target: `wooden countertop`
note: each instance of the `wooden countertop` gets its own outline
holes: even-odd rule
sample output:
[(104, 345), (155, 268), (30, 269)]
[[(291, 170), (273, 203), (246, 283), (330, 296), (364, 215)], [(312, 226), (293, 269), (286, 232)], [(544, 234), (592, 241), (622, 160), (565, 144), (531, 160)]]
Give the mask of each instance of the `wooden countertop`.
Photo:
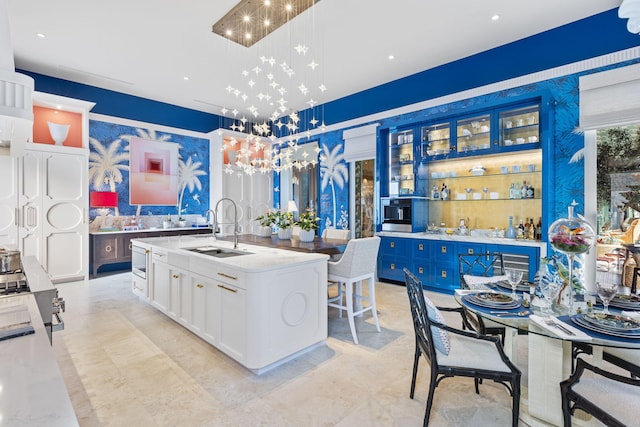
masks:
[[(339, 254), (343, 252), (346, 246), (345, 242), (341, 240), (323, 239), (317, 236), (313, 242), (301, 242), (298, 238), (294, 237), (290, 239), (280, 239), (275, 235), (268, 237), (264, 237), (248, 234), (241, 234), (238, 239), (239, 243), (289, 250), (311, 253), (320, 253), (330, 255)], [(218, 236), (217, 239), (229, 242), (233, 242), (234, 238), (232, 234), (228, 236)]]

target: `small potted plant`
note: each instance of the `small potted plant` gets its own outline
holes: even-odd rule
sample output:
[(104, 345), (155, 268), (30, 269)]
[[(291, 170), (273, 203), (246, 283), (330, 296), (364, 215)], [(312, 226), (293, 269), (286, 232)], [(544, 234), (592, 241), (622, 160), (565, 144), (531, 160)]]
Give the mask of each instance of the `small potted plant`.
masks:
[(314, 240), (315, 234), (315, 230), (319, 228), (318, 222), (320, 221), (320, 218), (316, 216), (316, 212), (310, 209), (306, 209), (304, 213), (300, 214), (299, 221), (295, 224), (300, 227), (300, 234), (299, 239), (303, 242), (310, 242)]
[(282, 211), (278, 210), (280, 211), (276, 211), (274, 216), (275, 218), (274, 225), (278, 226), (278, 239), (290, 239), (292, 235), (292, 227), (294, 223), (293, 218), (293, 214), (290, 212)]
[(263, 215), (259, 216), (255, 219), (260, 224), (254, 229), (256, 230), (254, 234), (261, 237), (270, 237), (272, 233), (272, 228), (274, 224), (275, 226), (276, 215), (275, 211), (267, 210)]

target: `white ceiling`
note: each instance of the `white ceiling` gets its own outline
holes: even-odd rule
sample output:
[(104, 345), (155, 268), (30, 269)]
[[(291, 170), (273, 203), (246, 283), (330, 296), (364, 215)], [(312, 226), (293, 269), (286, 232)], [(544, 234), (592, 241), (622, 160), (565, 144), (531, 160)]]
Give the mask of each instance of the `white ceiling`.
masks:
[[(286, 87), (287, 107), (301, 110), (308, 107), (309, 98), (322, 103), (342, 97), (617, 7), (622, 0), (453, 0), (438, 1), (418, 0), (321, 0), (316, 6), (248, 49), (227, 41), (211, 32), (212, 25), (236, 4), (238, 0), (9, 0), (9, 15), (16, 68), (22, 69), (220, 115), (222, 105), (249, 117), (248, 106), (255, 105), (261, 117), (268, 117), (277, 105), (268, 105), (281, 97), (266, 85), (276, 79)], [(283, 60), (297, 71), (291, 78), (277, 74)], [(273, 57), (277, 62), (273, 69), (260, 61), (259, 56)], [(269, 102), (255, 98), (259, 92), (267, 93), (268, 88), (273, 96)], [(292, 48), (299, 44), (310, 47), (306, 55), (300, 55)], [(228, 85), (241, 91), (239, 97), (227, 92)], [(298, 87), (302, 83), (310, 90), (304, 96)], [(307, 65), (313, 61), (320, 65), (314, 71)], [(276, 76), (267, 81), (268, 69)], [(498, 21), (490, 20), (493, 14), (501, 15)], [(258, 82), (252, 89), (248, 83), (250, 79)], [(255, 75), (255, 66), (266, 71)], [(532, 61), (539, 55), (543, 52), (532, 52)], [(243, 77), (242, 70), (250, 71), (249, 77)], [(321, 83), (328, 89), (324, 92), (318, 89)], [(241, 100), (242, 93), (247, 93), (248, 101)]]

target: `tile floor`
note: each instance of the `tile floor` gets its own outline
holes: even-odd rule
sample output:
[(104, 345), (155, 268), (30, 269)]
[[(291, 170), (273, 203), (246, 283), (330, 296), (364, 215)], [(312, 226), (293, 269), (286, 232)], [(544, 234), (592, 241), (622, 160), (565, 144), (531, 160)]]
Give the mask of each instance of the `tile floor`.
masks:
[[(353, 345), (346, 317), (338, 318), (336, 309), (329, 309), (329, 337), (326, 344), (260, 376), (255, 375), (133, 295), (130, 272), (85, 281), (57, 285), (66, 302), (65, 330), (54, 334), (54, 349), (81, 426), (404, 426), (421, 426), (429, 382), (427, 362), (422, 358), (415, 399), (409, 399), (414, 340), (405, 287), (383, 283), (377, 283), (377, 300), (381, 333), (377, 333), (369, 313), (356, 322), (360, 345)], [(443, 381), (436, 390), (431, 426), (510, 426), (511, 400), (504, 386), (488, 382), (482, 384), (479, 396), (474, 393), (472, 380), (455, 378)], [(436, 304), (455, 304), (451, 295), (431, 294)], [(526, 384), (526, 351), (523, 360), (523, 384)]]

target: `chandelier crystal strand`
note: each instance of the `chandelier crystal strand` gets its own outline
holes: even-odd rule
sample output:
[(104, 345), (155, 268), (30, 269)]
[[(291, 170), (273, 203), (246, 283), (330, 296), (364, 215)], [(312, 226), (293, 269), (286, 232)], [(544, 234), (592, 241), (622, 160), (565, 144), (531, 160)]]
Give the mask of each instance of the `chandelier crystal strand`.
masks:
[[(244, 106), (241, 111), (223, 108), (221, 112), (226, 117), (230, 112), (231, 130), (247, 133), (246, 147), (237, 150), (225, 144), (222, 148), (236, 151), (234, 165), (246, 174), (279, 172), (293, 168), (301, 169), (318, 161), (314, 159), (293, 160), (293, 155), (298, 149), (299, 136), (310, 138), (312, 129), (324, 124), (324, 106), (322, 106), (322, 123), (315, 116), (315, 107), (327, 87), (322, 83), (314, 50), (309, 44), (315, 43), (315, 8), (305, 18), (311, 20), (311, 26), (299, 20), (295, 23), (290, 22), (293, 17), (314, 5), (315, 0), (300, 0), (292, 2), (293, 8), (289, 10), (275, 8), (286, 8), (287, 1), (273, 0), (262, 8), (262, 2), (253, 2), (260, 6), (255, 13), (242, 17), (243, 23), (235, 26), (253, 37), (263, 37), (271, 31), (268, 24), (276, 14), (286, 17), (287, 42), (284, 51), (281, 46), (270, 45), (264, 40), (252, 50), (260, 49), (258, 53), (248, 50), (248, 54), (257, 56), (248, 62), (254, 64), (239, 71), (244, 81), (242, 87), (226, 86), (227, 93), (235, 96), (238, 102)], [(311, 34), (304, 32), (301, 40), (292, 40), (292, 24), (304, 25), (311, 30)], [(306, 99), (305, 104), (300, 106), (302, 113), (292, 108), (290, 97), (298, 92)], [(256, 19), (264, 24), (262, 33), (257, 30)]]

